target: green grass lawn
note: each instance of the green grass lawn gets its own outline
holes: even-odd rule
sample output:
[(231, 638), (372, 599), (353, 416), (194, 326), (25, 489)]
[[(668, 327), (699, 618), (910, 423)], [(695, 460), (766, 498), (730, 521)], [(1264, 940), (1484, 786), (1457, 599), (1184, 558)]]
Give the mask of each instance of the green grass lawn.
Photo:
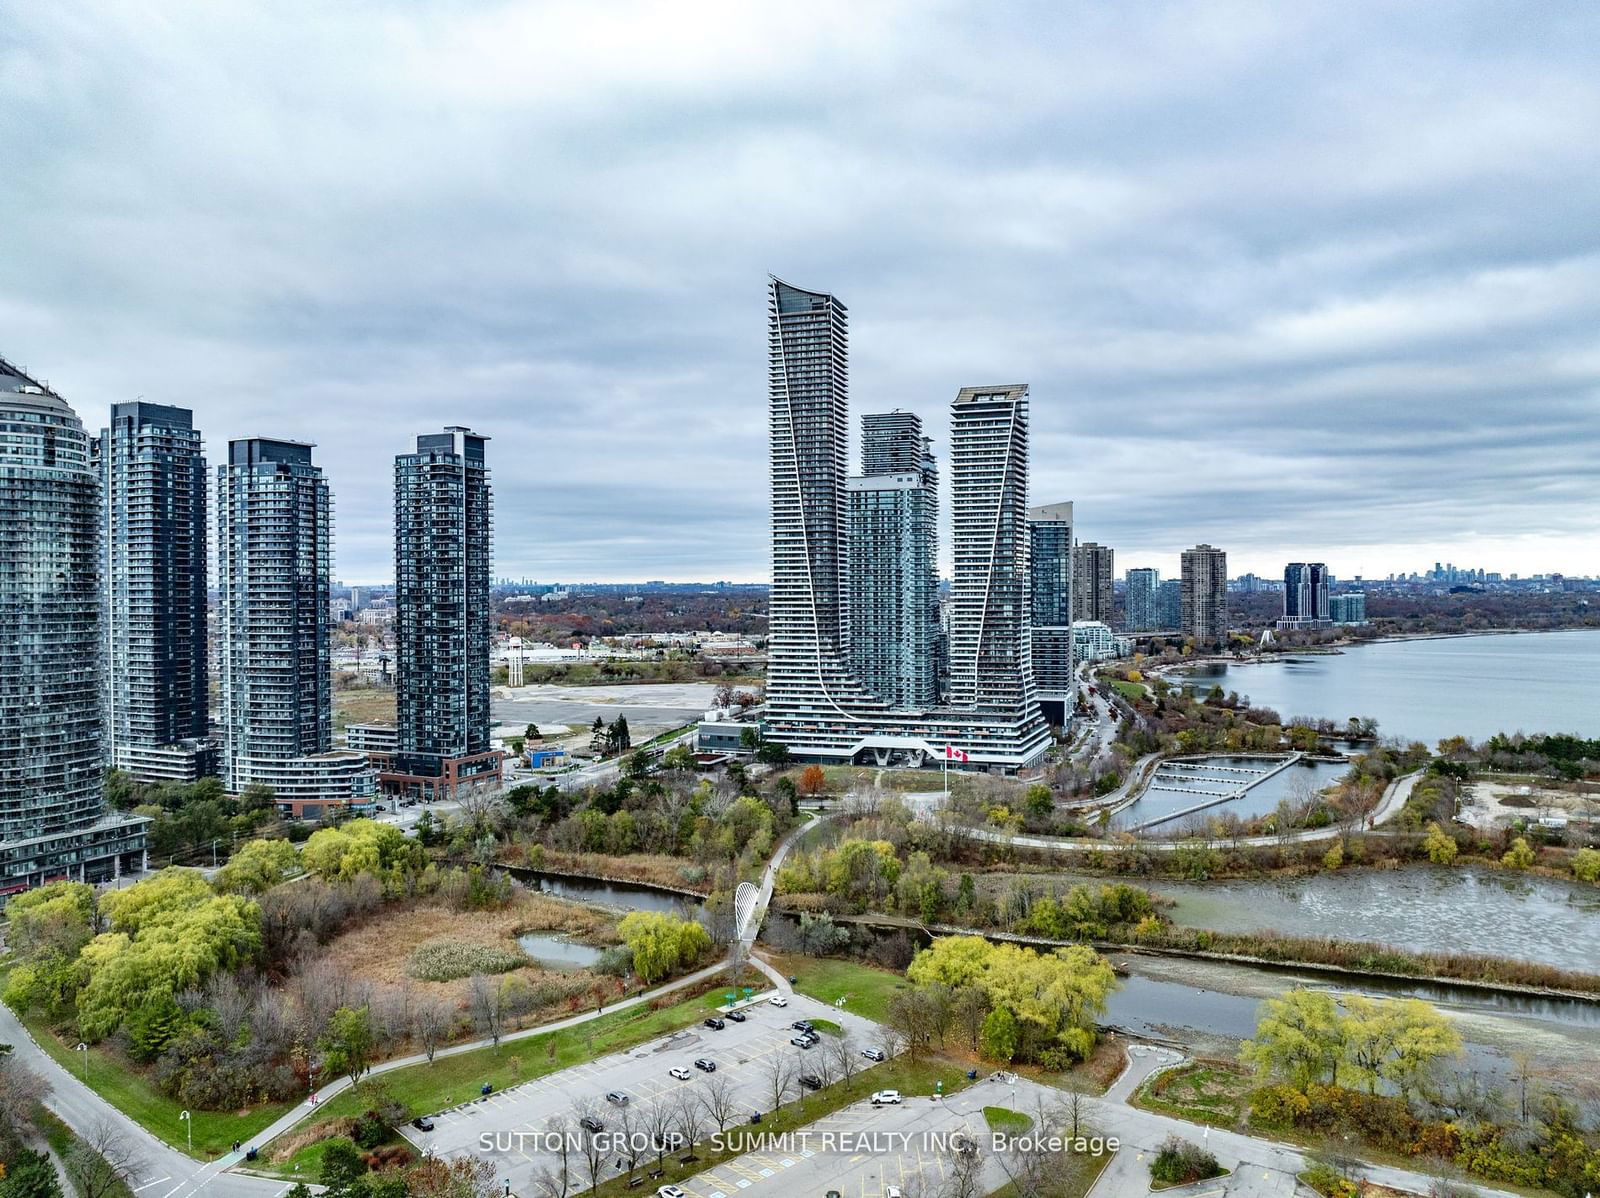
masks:
[[(185, 1123), (178, 1118), (183, 1105), (161, 1093), (147, 1077), (105, 1046), (90, 1046), (87, 1077), (90, 1088), (164, 1142), (182, 1151), (189, 1151)], [(234, 1140), (249, 1140), (292, 1107), (293, 1103), (269, 1103), (244, 1112), (192, 1110), (194, 1157), (209, 1160), (230, 1149)], [(83, 1055), (56, 1037), (42, 1018), (32, 1014), (22, 1020), (42, 1048), (75, 1077), (84, 1078)]]
[(1148, 693), (1148, 688), (1144, 684), (1120, 680), (1112, 680), (1111, 684), (1123, 698), (1130, 702), (1136, 702), (1145, 698)]
[(1033, 1121), (1029, 1116), (1006, 1108), (995, 1106), (984, 1106), (983, 1113), (988, 1127), (992, 1130), (1014, 1136), (1023, 1134), (1032, 1127)]
[(809, 1021), (818, 1032), (836, 1037), (843, 1037), (843, 1030), (837, 1022), (821, 1018), (815, 1018)]
[[(479, 1096), (483, 1083), (490, 1083), (498, 1091), (691, 1025), (711, 1014), (724, 993), (720, 987), (707, 994), (652, 1011), (639, 1007), (614, 1012), (577, 1026), (451, 1056), (370, 1076), (358, 1090), (345, 1090), (319, 1107), (312, 1126), (360, 1114), (371, 1102), (378, 1087), (414, 1115), (431, 1114)], [(300, 1175), (315, 1177), (325, 1145), (321, 1143), (300, 1150), (286, 1160), (266, 1166), (278, 1175), (294, 1175), (294, 1165), (300, 1165)]]
[[(969, 1085), (964, 1064), (935, 1056), (913, 1061), (900, 1057), (857, 1073), (848, 1083), (839, 1082), (788, 1103), (775, 1113), (765, 1113), (760, 1132), (780, 1134), (802, 1128), (881, 1089), (897, 1089), (907, 1098), (932, 1095), (942, 1082), (942, 1093), (949, 1095)], [(681, 1184), (688, 1178), (741, 1154), (728, 1151), (716, 1152), (708, 1134), (694, 1162), (683, 1165), (670, 1155), (663, 1161), (664, 1177), (649, 1180), (651, 1185)], [(614, 1178), (598, 1187), (597, 1195), (615, 1198), (639, 1192), (643, 1187), (628, 1187), (626, 1175)], [(656, 1157), (640, 1162), (639, 1176), (656, 1167)]]
[(856, 962), (834, 959), (813, 958), (795, 955), (774, 955), (772, 959), (776, 968), (795, 979), (794, 988), (802, 994), (832, 1004), (842, 997), (846, 1000), (842, 1009), (878, 1022), (885, 1021), (890, 998), (895, 992), (910, 987), (903, 975)]

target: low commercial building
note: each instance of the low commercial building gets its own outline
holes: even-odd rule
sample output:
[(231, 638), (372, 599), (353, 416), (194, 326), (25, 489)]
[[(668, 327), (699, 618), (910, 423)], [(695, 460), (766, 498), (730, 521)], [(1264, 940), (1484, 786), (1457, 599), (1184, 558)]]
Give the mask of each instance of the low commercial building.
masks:
[(375, 811), (377, 804), (375, 776), (366, 754), (347, 750), (332, 751), (282, 759), (238, 758), (235, 764), (240, 787), (262, 785), (271, 789), (280, 815), (294, 819), (317, 820), (334, 813), (366, 814)]

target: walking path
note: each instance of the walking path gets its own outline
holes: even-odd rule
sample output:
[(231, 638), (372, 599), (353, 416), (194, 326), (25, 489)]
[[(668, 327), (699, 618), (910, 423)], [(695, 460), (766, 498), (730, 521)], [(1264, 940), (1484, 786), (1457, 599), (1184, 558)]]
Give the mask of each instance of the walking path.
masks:
[[(726, 958), (653, 989), (613, 1003), (602, 1010), (588, 1011), (556, 1021), (541, 1024), (500, 1036), (500, 1042), (518, 1041), (578, 1026), (611, 1012), (633, 1008), (718, 975), (737, 960), (744, 960), (765, 974), (781, 991), (790, 992), (787, 980), (750, 951), (772, 894), (777, 871), (793, 845), (816, 822), (815, 818), (791, 831), (778, 846), (763, 873), (758, 900), (749, 907), (737, 930), (734, 944)], [(286, 1113), (253, 1140), (256, 1147), (264, 1146), (318, 1109), (307, 1100)], [(419, 1053), (386, 1061), (374, 1065), (368, 1077), (428, 1062), (427, 1054)], [(441, 1048), (435, 1052), (434, 1059), (449, 1057), (494, 1046), (494, 1039), (482, 1038)], [(325, 1085), (318, 1093), (318, 1106), (350, 1087), (349, 1078), (340, 1078)]]
[[(1163, 840), (1102, 840), (1082, 838), (1061, 838), (1005, 833), (985, 828), (966, 828), (966, 833), (977, 839), (1032, 848), (1061, 850), (1138, 851), (1166, 852), (1197, 847), (1224, 849), (1238, 847), (1268, 847), (1282, 844), (1325, 840), (1344, 835), (1344, 830), (1336, 824), (1321, 828), (1307, 829), (1281, 835), (1268, 835), (1234, 838)], [(1366, 827), (1370, 829), (1388, 822), (1403, 808), (1415, 785), (1422, 775), (1420, 771), (1399, 778), (1390, 783), (1378, 807), (1367, 820)]]
[[(1207, 1128), (1128, 1105), (1132, 1095), (1149, 1075), (1182, 1062), (1175, 1050), (1135, 1044), (1129, 1047), (1129, 1064), (1104, 1097), (1091, 1101), (1094, 1128), (1099, 1134), (1117, 1137), (1122, 1144), (1090, 1191), (1087, 1198), (1120, 1198), (1149, 1192), (1149, 1160), (1169, 1135), (1204, 1144), (1231, 1173), (1227, 1177), (1183, 1189), (1183, 1194), (1228, 1195), (1243, 1198), (1290, 1198), (1297, 1193), (1295, 1177), (1306, 1167), (1305, 1151), (1286, 1144), (1222, 1129)], [(1437, 1178), (1427, 1173), (1362, 1163), (1359, 1174), (1368, 1181), (1408, 1193), (1426, 1195)], [(1466, 1184), (1462, 1190), (1480, 1198), (1513, 1198), (1507, 1191)]]

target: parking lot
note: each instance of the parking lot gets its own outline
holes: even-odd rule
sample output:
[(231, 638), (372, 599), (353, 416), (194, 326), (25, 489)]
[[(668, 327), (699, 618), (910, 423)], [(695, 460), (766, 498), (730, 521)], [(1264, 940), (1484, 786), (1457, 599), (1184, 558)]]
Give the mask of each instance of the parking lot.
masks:
[[(791, 995), (786, 1009), (759, 1003), (748, 1010), (746, 1023), (728, 1022), (721, 1032), (698, 1026), (522, 1084), (434, 1116), (431, 1133), (405, 1127), (405, 1135), (420, 1149), (447, 1157), (467, 1152), (494, 1160), (515, 1194), (536, 1193), (531, 1179), (554, 1160), (533, 1137), (560, 1116), (575, 1126), (581, 1114), (594, 1114), (610, 1133), (622, 1130), (623, 1113), (604, 1099), (612, 1091), (628, 1095), (630, 1130), (649, 1128), (654, 1105), (677, 1104), (684, 1093), (707, 1094), (710, 1078), (727, 1079), (729, 1127), (747, 1125), (750, 1114), (772, 1109), (771, 1060), (779, 1053), (805, 1066), (803, 1071), (820, 1073), (829, 1035), (817, 1047), (804, 1051), (790, 1044), (792, 1020), (829, 1020), (850, 1037), (861, 1071), (874, 1063), (858, 1054), (861, 1048), (879, 1046), (876, 1024), (801, 995)], [(716, 1074), (706, 1074), (693, 1066), (699, 1057), (717, 1062)], [(717, 1130), (708, 1117), (701, 1128), (702, 1136)], [(674, 1067), (688, 1072), (687, 1081), (671, 1076)], [(617, 1172), (615, 1156), (603, 1176)]]
[(896, 1186), (904, 1193), (924, 1195), (943, 1191), (956, 1155), (945, 1146), (956, 1133), (966, 1133), (978, 1146), (979, 1193), (989, 1193), (1008, 1180), (999, 1162), (988, 1150), (989, 1132), (982, 1110), (986, 1104), (1030, 1111), (1041, 1096), (1052, 1106), (1061, 1096), (1020, 1078), (1015, 1090), (992, 1077), (946, 1099), (907, 1095), (903, 1105), (876, 1107), (862, 1101), (817, 1121), (804, 1131), (763, 1150), (751, 1151), (680, 1183), (688, 1198), (785, 1198), (793, 1194), (821, 1195), (835, 1189), (845, 1198), (883, 1198), (887, 1187)]

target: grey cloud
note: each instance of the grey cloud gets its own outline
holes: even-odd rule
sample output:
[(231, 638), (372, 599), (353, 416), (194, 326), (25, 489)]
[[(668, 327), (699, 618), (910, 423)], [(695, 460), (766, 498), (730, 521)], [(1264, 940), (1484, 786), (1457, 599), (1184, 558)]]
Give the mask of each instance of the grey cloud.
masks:
[(949, 399), (963, 383), (1022, 378), (1033, 384), (1037, 499), (1075, 498), (1082, 534), (1118, 546), (1120, 565), (1175, 563), (1178, 548), (1202, 539), (1229, 547), (1234, 568), (1268, 571), (1287, 557), (1354, 555), (1370, 573), (1421, 566), (1465, 543), (1503, 569), (1596, 571), (1600, 161), (1600, 15), (1587, 5), (1409, 7), (1375, 4), (1143, 6), (527, 4), (283, 5), (256, 13), (195, 2), (150, 9), (128, 2), (18, 7), (0, 37), (0, 352), (45, 373), (96, 426), (108, 402), (138, 394), (193, 406), (212, 446), (256, 432), (314, 439), (337, 494), (339, 572), (349, 579), (387, 576), (390, 460), (419, 430), (467, 422), (494, 437), (498, 572), (547, 578), (765, 577), (764, 272), (837, 291), (851, 308), (854, 411), (900, 404), (921, 411), (942, 447)]

